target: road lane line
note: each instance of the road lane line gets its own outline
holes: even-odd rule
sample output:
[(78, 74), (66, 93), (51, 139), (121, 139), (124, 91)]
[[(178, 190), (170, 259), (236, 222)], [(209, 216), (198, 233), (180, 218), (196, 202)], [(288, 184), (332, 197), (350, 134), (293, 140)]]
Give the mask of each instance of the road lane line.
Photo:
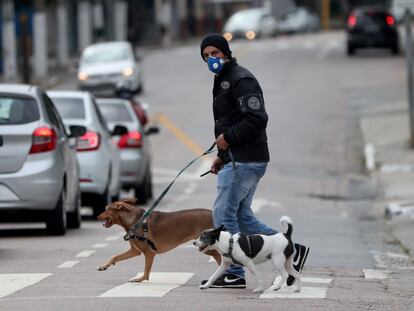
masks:
[(90, 256), (97, 251), (93, 250), (86, 250), (84, 251), (83, 251), (77, 254), (76, 257), (79, 258), (85, 258)]
[(63, 263), (56, 268), (70, 268), (74, 266), (80, 262), (78, 261), (67, 261)]
[[(181, 273), (167, 272), (152, 272), (150, 281), (147, 281), (139, 283), (135, 283), (129, 282), (113, 288), (97, 297), (161, 297), (165, 296), (168, 292), (184, 284), (195, 274), (191, 273), (187, 273), (179, 272)], [(141, 273), (136, 275), (139, 276), (143, 274)]]
[(387, 270), (368, 269), (363, 269), (364, 277), (367, 279), (377, 279), (381, 280), (386, 279), (390, 276), (389, 275), (391, 272)]
[(14, 293), (21, 289), (37, 283), (53, 274), (51, 273), (20, 273), (18, 274), (0, 274), (0, 297), (4, 297)]
[(103, 248), (107, 246), (109, 244), (103, 243), (99, 243), (95, 244), (91, 247), (96, 248)]
[(122, 237), (118, 236), (112, 236), (108, 237), (104, 240), (107, 241), (116, 241), (120, 239)]

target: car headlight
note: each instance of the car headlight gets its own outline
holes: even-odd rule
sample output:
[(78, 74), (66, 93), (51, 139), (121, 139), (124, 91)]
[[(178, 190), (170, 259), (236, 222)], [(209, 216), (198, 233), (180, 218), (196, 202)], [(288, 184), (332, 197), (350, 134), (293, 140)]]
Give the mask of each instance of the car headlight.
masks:
[(123, 69), (122, 73), (125, 77), (129, 77), (130, 76), (134, 73), (134, 69), (130, 67), (126, 67), (128, 68)]
[(233, 38), (233, 37), (232, 33), (228, 32), (227, 32), (223, 34), (223, 36), (227, 41), (231, 41)]
[(87, 73), (81, 71), (81, 72), (78, 73), (78, 79), (82, 81), (84, 81), (88, 79), (89, 77)]
[(253, 40), (256, 36), (255, 32), (250, 30), (251, 31), (247, 31), (245, 34), (246, 38), (249, 40)]

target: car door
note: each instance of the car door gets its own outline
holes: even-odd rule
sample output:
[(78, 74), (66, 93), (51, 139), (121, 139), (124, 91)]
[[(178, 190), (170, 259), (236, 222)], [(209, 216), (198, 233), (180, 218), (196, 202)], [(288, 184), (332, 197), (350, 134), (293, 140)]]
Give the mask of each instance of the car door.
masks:
[(61, 118), (51, 99), (44, 93), (42, 93), (42, 97), (48, 117), (50, 121), (55, 129), (59, 139), (57, 140), (59, 152), (60, 152), (64, 162), (64, 174), (66, 174), (66, 188), (65, 207), (67, 211), (73, 209), (76, 203), (79, 186), (79, 169), (76, 154), (76, 143), (68, 137), (65, 127)]

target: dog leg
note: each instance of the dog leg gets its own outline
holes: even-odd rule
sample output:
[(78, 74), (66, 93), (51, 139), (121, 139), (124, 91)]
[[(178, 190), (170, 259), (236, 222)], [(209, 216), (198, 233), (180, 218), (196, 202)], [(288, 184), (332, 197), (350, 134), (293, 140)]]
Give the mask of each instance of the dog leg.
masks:
[(286, 260), (285, 265), (284, 265), (287, 272), (288, 273), (291, 275), (295, 277), (296, 283), (296, 287), (295, 292), (300, 292), (301, 290), (301, 277), (299, 273), (293, 268), (293, 255)]
[(256, 268), (255, 264), (251, 261), (249, 259), (249, 262), (245, 264), (245, 265), (256, 279), (257, 283), (257, 285), (256, 289), (253, 290), (254, 293), (263, 293), (264, 289), (263, 279), (260, 276)]
[(198, 286), (201, 290), (208, 289), (210, 285), (214, 283), (225, 271), (230, 265), (231, 263), (222, 259), (222, 263), (221, 264), (215, 272), (209, 279), (206, 284), (202, 285)]
[[(277, 271), (279, 271), (281, 278), (280, 282), (273, 288), (274, 291), (279, 290), (285, 282), (288, 276), (288, 274), (284, 266), (286, 259), (284, 255), (279, 255), (277, 256), (272, 256), (271, 260), (275, 267)], [(276, 285), (274, 284), (276, 281), (276, 277), (272, 285)]]
[(135, 248), (131, 247), (128, 251), (125, 252), (113, 257), (105, 264), (97, 268), (98, 271), (105, 271), (109, 266), (114, 265), (118, 262), (124, 260), (137, 256), (141, 255), (141, 251)]
[(147, 251), (144, 251), (145, 260), (145, 264), (144, 273), (141, 277), (137, 278), (133, 278), (128, 281), (130, 282), (141, 282), (145, 280), (149, 280), (150, 273), (152, 266), (154, 258), (156, 254), (150, 250), (145, 250)]

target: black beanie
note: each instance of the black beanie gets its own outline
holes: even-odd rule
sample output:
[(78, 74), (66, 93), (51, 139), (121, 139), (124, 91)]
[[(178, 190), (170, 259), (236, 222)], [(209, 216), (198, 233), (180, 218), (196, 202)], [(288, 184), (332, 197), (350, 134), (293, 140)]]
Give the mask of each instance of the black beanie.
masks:
[(231, 59), (232, 54), (228, 42), (221, 34), (213, 33), (204, 37), (200, 45), (201, 53), (202, 58), (204, 59), (203, 54), (203, 50), (208, 46), (213, 46), (217, 48), (227, 56)]

